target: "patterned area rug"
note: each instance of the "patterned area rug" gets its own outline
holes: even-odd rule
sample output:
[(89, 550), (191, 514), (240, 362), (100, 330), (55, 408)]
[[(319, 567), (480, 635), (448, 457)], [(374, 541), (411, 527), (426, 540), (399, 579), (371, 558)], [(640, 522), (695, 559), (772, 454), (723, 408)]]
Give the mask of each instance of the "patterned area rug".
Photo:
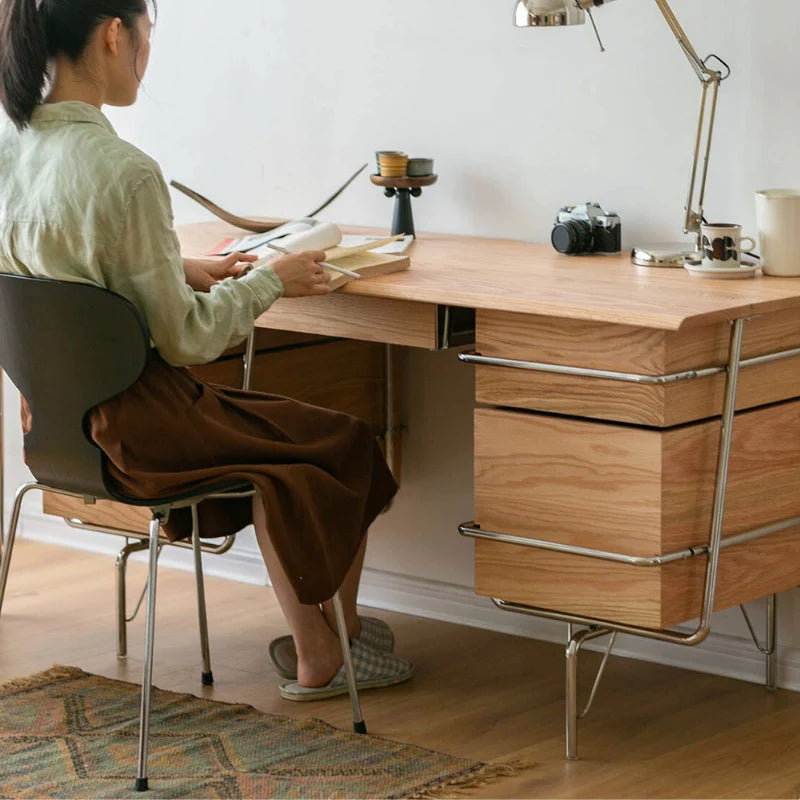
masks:
[[(156, 689), (153, 693), (149, 770), (150, 790), (140, 798), (393, 798), (451, 796), (460, 790), (516, 773), (517, 767), (474, 762), (377, 737), (342, 732), (319, 720), (297, 720), (260, 712), (250, 706), (228, 704)], [(0, 686), (0, 798), (131, 798), (136, 770), (140, 686), (92, 675), (71, 667), (55, 667), (49, 671)]]

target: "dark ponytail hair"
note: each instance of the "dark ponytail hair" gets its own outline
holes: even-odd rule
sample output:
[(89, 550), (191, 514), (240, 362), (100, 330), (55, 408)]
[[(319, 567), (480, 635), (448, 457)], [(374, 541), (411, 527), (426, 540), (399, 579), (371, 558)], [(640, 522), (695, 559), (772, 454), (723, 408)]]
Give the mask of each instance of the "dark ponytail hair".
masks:
[(21, 130), (27, 127), (34, 109), (41, 101), (48, 74), (47, 69), (49, 59), (62, 54), (74, 61), (79, 59), (96, 27), (104, 20), (119, 18), (128, 30), (135, 32), (136, 17), (148, 12), (148, 0), (0, 0), (0, 102), (13, 123)]

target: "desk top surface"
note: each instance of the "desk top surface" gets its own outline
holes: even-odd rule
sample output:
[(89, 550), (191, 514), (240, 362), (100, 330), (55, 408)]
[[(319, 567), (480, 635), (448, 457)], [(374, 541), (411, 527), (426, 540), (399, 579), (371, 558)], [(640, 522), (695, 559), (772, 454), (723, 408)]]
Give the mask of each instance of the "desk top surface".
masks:
[[(642, 268), (632, 264), (627, 253), (611, 256), (564, 256), (555, 252), (551, 246), (511, 240), (470, 237), (458, 235), (421, 233), (410, 249), (411, 267), (407, 271), (347, 284), (340, 292), (361, 296), (607, 322), (671, 330), (793, 308), (800, 310), (800, 278), (758, 277), (740, 280), (699, 280), (683, 269)], [(185, 254), (198, 255), (210, 251), (222, 238), (243, 233), (224, 223), (212, 222), (181, 226), (177, 231)], [(346, 228), (350, 231), (376, 233), (365, 229)]]

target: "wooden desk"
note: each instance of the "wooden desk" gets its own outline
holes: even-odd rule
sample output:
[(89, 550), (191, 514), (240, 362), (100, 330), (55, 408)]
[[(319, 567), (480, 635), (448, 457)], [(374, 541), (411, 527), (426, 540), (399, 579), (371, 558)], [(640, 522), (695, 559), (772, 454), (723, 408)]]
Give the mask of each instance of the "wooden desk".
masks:
[[(259, 329), (432, 349), (449, 344), (463, 331), (449, 325), (455, 317), (470, 320), (474, 309), (476, 350), (475, 483), (476, 531), (499, 532), (502, 537), (476, 540), (476, 592), (558, 618), (597, 621), (610, 630), (630, 627), (647, 636), (700, 615), (713, 507), (732, 321), (745, 319), (735, 421), (722, 535), (727, 537), (800, 516), (800, 349), (800, 279), (757, 278), (739, 281), (696, 280), (683, 270), (635, 268), (626, 256), (564, 257), (545, 245), (424, 233), (412, 247), (410, 271), (349, 284), (328, 297), (280, 300), (256, 322)], [(800, 528), (792, 524), (783, 531), (721, 550), (715, 608), (725, 608), (800, 584)], [(231, 231), (225, 224), (184, 226), (178, 233), (188, 254), (204, 253)], [(645, 560), (681, 552), (688, 554), (669, 563), (641, 566), (578, 553), (579, 548)], [(524, 546), (524, 540), (550, 542), (557, 550)], [(567, 719), (575, 723), (574, 700)]]
[[(800, 279), (757, 278), (739, 281), (696, 280), (683, 270), (635, 268), (625, 256), (564, 257), (543, 244), (428, 234), (413, 244), (410, 271), (350, 284), (332, 297), (281, 300), (257, 321), (261, 327), (434, 348), (436, 308), (460, 306), (476, 309), (476, 348), (483, 357), (657, 376), (726, 365), (731, 321), (745, 316), (744, 359), (800, 346)], [(724, 370), (705, 378), (648, 384), (480, 364), (477, 369), (475, 428), (476, 519), (483, 528), (513, 535), (651, 557), (708, 541), (725, 376)], [(695, 617), (700, 607), (705, 558), (645, 568), (479, 540), (476, 544), (476, 589), (480, 594), (653, 628), (665, 628)], [(724, 531), (725, 536), (800, 514), (796, 460), (800, 439), (800, 356), (743, 368), (735, 405), (742, 412), (737, 422)], [(793, 530), (723, 551), (716, 608), (726, 607), (800, 584), (800, 531)], [(214, 223), (181, 228), (181, 240), (192, 253), (206, 252), (230, 230)]]

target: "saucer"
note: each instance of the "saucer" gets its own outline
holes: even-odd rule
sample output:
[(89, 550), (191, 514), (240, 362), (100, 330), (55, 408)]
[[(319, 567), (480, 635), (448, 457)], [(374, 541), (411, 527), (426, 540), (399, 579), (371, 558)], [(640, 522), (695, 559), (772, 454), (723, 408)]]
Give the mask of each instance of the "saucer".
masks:
[(700, 264), (687, 264), (683, 267), (694, 277), (704, 279), (721, 279), (725, 280), (751, 278), (755, 275), (756, 271), (760, 268), (760, 264), (749, 261), (743, 261), (740, 267), (726, 268), (707, 267)]

